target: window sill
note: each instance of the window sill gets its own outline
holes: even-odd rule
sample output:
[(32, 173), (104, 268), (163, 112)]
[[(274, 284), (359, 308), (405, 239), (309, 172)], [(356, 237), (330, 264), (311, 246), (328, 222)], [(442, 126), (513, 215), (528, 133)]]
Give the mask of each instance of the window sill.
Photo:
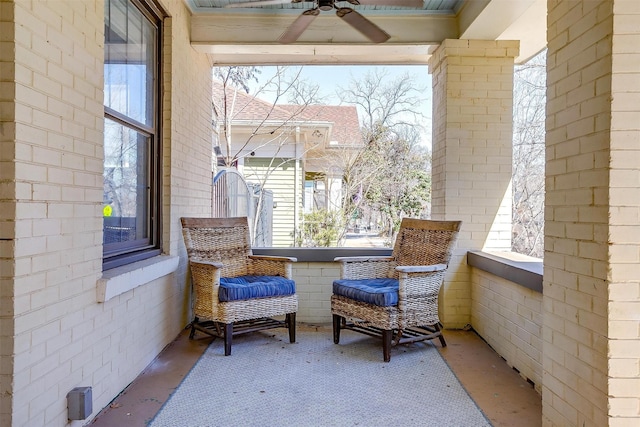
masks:
[(135, 288), (172, 273), (177, 270), (179, 259), (177, 256), (160, 255), (155, 257), (116, 268), (103, 272), (102, 278), (98, 279), (97, 284), (97, 302), (105, 302)]
[(471, 266), (490, 273), (540, 293), (543, 293), (543, 264), (541, 259), (531, 257), (513, 252), (493, 252), (471, 251), (467, 253), (467, 263)]

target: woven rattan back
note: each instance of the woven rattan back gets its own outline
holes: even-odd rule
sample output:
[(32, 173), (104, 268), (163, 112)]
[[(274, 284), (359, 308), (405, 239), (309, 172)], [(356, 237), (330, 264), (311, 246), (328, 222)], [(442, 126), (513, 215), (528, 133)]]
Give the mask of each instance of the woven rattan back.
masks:
[(438, 221), (403, 218), (392, 253), (397, 265), (411, 266), (441, 264), (448, 264), (461, 226), (461, 221)]
[(181, 218), (184, 239), (189, 259), (194, 260), (214, 261), (221, 262), (224, 266), (221, 271), (221, 277), (235, 277), (247, 274), (247, 256), (252, 254), (250, 243), (250, 233), (246, 216), (238, 218)]

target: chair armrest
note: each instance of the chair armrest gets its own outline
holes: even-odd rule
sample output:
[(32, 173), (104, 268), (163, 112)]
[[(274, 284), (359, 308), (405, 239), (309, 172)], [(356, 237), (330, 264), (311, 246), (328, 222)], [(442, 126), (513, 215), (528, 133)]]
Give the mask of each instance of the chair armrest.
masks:
[(197, 260), (190, 260), (189, 263), (193, 265), (199, 265), (206, 266), (206, 265), (219, 269), (223, 267), (223, 263), (215, 261)]
[(441, 271), (446, 270), (447, 266), (446, 264), (433, 264), (435, 265), (415, 266), (397, 266), (395, 269), (396, 271), (406, 273), (421, 273)]
[(398, 293), (400, 301), (412, 301), (416, 302), (421, 300), (425, 303), (428, 301), (437, 302), (438, 294), (443, 283), (446, 270), (448, 266), (445, 264), (433, 264), (435, 265), (415, 266), (398, 266), (394, 269), (398, 272), (399, 288)]
[(297, 262), (297, 258), (293, 257), (274, 256), (262, 255), (250, 255), (249, 258), (252, 259), (261, 260), (259, 259), (265, 260), (269, 260), (285, 262)]
[(221, 269), (224, 265), (220, 262), (201, 260), (191, 260), (189, 261), (194, 297), (193, 308), (195, 316), (204, 319), (211, 319), (215, 315), (219, 301), (218, 295), (220, 286)]

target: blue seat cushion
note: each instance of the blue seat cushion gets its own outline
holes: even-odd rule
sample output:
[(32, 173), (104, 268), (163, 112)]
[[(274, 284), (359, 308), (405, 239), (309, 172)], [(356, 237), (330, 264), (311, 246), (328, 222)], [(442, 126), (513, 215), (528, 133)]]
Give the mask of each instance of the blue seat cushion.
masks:
[(358, 301), (379, 306), (393, 306), (398, 304), (398, 295), (399, 283), (397, 279), (381, 278), (374, 279), (346, 280), (335, 280), (333, 283), (333, 294), (343, 296)]
[(295, 294), (295, 281), (278, 276), (254, 276), (249, 275), (230, 278), (220, 278), (219, 301), (223, 302), (280, 296), (286, 296)]

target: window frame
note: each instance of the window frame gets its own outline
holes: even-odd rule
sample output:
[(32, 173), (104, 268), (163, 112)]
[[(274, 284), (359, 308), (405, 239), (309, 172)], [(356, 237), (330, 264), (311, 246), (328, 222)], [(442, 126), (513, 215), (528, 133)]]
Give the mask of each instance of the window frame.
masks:
[[(162, 251), (161, 243), (162, 227), (162, 94), (162, 61), (163, 21), (166, 16), (155, 2), (142, 0), (128, 0), (129, 6), (136, 8), (151, 25), (154, 29), (155, 38), (154, 42), (155, 62), (153, 71), (152, 106), (153, 110), (152, 114), (153, 124), (149, 126), (142, 123), (105, 105), (104, 110), (104, 120), (110, 120), (148, 138), (149, 142), (146, 155), (148, 159), (145, 168), (148, 175), (149, 191), (148, 210), (146, 218), (149, 228), (149, 235), (147, 244), (121, 242), (107, 248), (103, 241), (103, 259), (102, 270), (104, 271), (160, 255)], [(103, 168), (107, 159), (103, 159)], [(105, 225), (103, 221), (103, 234)], [(105, 39), (105, 50), (107, 44)]]

